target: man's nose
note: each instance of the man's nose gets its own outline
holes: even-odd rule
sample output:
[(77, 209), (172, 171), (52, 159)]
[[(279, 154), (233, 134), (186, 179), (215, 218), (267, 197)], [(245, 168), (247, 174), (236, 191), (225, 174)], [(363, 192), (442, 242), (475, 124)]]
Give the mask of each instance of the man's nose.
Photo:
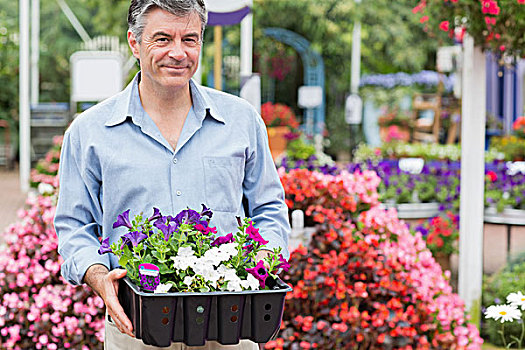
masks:
[(169, 56), (170, 57), (176, 60), (180, 60), (186, 57), (186, 53), (182, 42), (175, 39), (170, 47), (168, 54)]

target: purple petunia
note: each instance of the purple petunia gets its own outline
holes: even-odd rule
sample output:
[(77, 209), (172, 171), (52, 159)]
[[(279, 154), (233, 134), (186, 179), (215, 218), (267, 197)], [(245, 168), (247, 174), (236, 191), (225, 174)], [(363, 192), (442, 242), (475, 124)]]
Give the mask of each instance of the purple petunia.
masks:
[(148, 222), (151, 222), (158, 219), (162, 217), (162, 215), (159, 209), (157, 208), (152, 208), (154, 209), (154, 213), (153, 214), (148, 220)]
[(249, 238), (257, 242), (261, 245), (264, 245), (268, 243), (268, 241), (264, 240), (260, 234), (259, 233), (259, 229), (255, 228), (253, 225), (253, 223), (250, 223), (250, 224), (246, 230), (247, 235), (248, 233)]
[(129, 215), (130, 209), (129, 209), (122, 213), (123, 214), (118, 215), (117, 219), (113, 224), (113, 228), (124, 226), (130, 229), (133, 228), (129, 219)]
[(165, 242), (166, 241), (168, 241), (172, 234), (177, 231), (177, 230), (180, 225), (176, 222), (175, 221), (173, 217), (169, 216), (167, 217), (162, 217), (156, 220), (154, 224), (154, 226), (158, 228), (164, 235)]
[(101, 242), (101, 246), (99, 247), (98, 252), (100, 255), (112, 252), (112, 250), (109, 243), (109, 237), (108, 237)]
[(195, 224), (199, 222), (201, 218), (200, 214), (194, 210), (190, 209), (186, 209), (177, 214), (174, 220), (178, 225), (183, 224)]
[(232, 233), (227, 234), (227, 235), (216, 238), (211, 244), (213, 246), (218, 246), (223, 244), (235, 242), (234, 241), (233, 233)]
[(132, 247), (136, 247), (141, 241), (147, 238), (147, 235), (142, 232), (138, 231), (133, 231), (128, 233), (127, 233), (122, 236), (122, 243), (121, 250), (125, 245), (129, 245), (130, 243)]
[(263, 260), (260, 260), (255, 267), (251, 268), (246, 268), (247, 273), (248, 272), (258, 279), (260, 284), (260, 288), (264, 288), (265, 286), (266, 279), (268, 276), (268, 272), (265, 267), (264, 264)]
[(201, 217), (203, 217), (205, 216), (211, 219), (213, 214), (210, 208), (207, 208), (204, 204), (200, 204), (202, 205), (202, 210), (200, 214)]

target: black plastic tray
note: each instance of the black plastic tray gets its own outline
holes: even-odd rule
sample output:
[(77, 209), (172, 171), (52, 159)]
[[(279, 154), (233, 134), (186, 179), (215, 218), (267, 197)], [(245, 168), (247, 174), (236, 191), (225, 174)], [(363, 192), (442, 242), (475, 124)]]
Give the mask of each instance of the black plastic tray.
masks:
[(275, 338), (279, 330), (283, 313), (285, 296), (292, 289), (280, 279), (276, 280), (272, 290), (262, 290), (237, 292), (171, 293), (157, 294), (141, 292), (135, 284), (126, 277), (119, 281), (119, 300), (133, 326), (135, 338), (143, 340), (144, 344), (162, 347), (170, 346), (172, 342), (181, 342), (189, 346), (203, 346), (207, 340), (213, 340), (225, 345), (239, 343), (240, 339), (249, 339), (256, 343), (264, 343)]

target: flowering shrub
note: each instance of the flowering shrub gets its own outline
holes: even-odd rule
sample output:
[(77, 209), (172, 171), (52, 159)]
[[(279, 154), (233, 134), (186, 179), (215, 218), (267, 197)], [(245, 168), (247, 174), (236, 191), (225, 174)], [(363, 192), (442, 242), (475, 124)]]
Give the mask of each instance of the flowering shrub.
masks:
[(301, 246), (291, 254), (289, 274), (284, 279), (293, 286), (293, 292), (288, 295), (280, 337), (266, 344), (266, 349), (357, 349), (480, 349), (481, 339), (475, 326), (467, 325), (463, 303), (448, 284), (449, 272), (443, 273), (427, 248), (420, 233), (411, 234), (407, 227), (397, 219), (395, 210), (379, 209), (377, 190), (379, 179), (373, 172), (343, 172), (338, 175), (324, 175), (302, 169), (288, 172), (280, 171), (290, 209), (301, 208), (314, 217), (319, 226), (307, 250)]
[(520, 116), (514, 121), (513, 126), (514, 133), (518, 136), (522, 138), (525, 138), (525, 116)]
[(451, 254), (457, 252), (457, 242), (459, 238), (459, 217), (449, 210), (443, 214), (426, 220), (419, 225), (415, 227), (415, 230), (420, 232), (425, 240), (427, 246), (434, 256), (437, 254)]
[[(102, 349), (104, 330), (104, 311), (102, 299), (96, 296), (85, 286), (71, 286), (61, 277), (59, 271), (62, 260), (57, 251), (57, 238), (53, 225), (56, 201), (56, 176), (45, 174), (41, 176), (33, 172), (32, 181), (36, 187), (42, 184), (52, 191), (47, 191), (48, 195), (29, 195), (26, 204), (27, 208), (19, 211), (20, 220), (9, 227), (5, 233), (6, 246), (0, 250), (0, 347), (11, 349)], [(51, 171), (43, 165), (40, 171)], [(54, 155), (48, 155), (45, 159), (53, 159)], [(47, 162), (53, 170), (53, 162)], [(58, 148), (60, 140), (56, 140)]]
[[(129, 209), (119, 215), (112, 228), (126, 227), (129, 232), (121, 236), (118, 241), (110, 245), (109, 237), (102, 241), (99, 253), (102, 254), (111, 252), (118, 256), (120, 265), (125, 267), (132, 281), (145, 288), (164, 293), (173, 288), (178, 292), (234, 291), (264, 289), (268, 278), (275, 279), (278, 269), (288, 270), (287, 262), (280, 253), (281, 248), (276, 249), (263, 260), (256, 261), (257, 254), (269, 242), (262, 238), (250, 219), (245, 218), (243, 223), (238, 217), (239, 230), (236, 234), (230, 233), (224, 236), (215, 237), (216, 228), (208, 225), (212, 215), (212, 211), (204, 205), (200, 213), (191, 209), (184, 210), (175, 216), (164, 216), (156, 207), (152, 216), (145, 220), (140, 213), (133, 221), (129, 220)], [(153, 264), (155, 278), (160, 277), (153, 287), (148, 280), (141, 280), (141, 272), (140, 268), (142, 264)]]
[(281, 126), (287, 126), (292, 129), (296, 129), (300, 126), (293, 111), (291, 108), (283, 104), (267, 102), (261, 105), (261, 115), (264, 121), (266, 126), (270, 127)]

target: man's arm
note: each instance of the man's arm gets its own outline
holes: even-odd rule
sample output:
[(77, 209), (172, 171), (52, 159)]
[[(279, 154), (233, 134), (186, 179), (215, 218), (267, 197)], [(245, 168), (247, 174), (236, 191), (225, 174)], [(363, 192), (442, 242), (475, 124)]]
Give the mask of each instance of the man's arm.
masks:
[(269, 149), (267, 132), (262, 118), (253, 110), (255, 121), (252, 140), (253, 146), (247, 158), (245, 169), (245, 177), (243, 183), (243, 190), (248, 206), (248, 214), (254, 221), (264, 239), (269, 241), (267, 248), (273, 251), (273, 248), (282, 247), (282, 254), (287, 260), (289, 256), (288, 247), (288, 237), (291, 230), (288, 218), (288, 209), (284, 200), (284, 191)]
[(132, 325), (118, 302), (118, 279), (125, 276), (126, 270), (114, 270), (110, 272), (108, 268), (110, 264), (108, 255), (101, 255), (97, 253), (100, 246), (98, 238), (102, 212), (98, 197), (101, 182), (97, 180), (96, 172), (97, 168), (96, 164), (88, 164), (84, 159), (95, 162), (94, 157), (83, 155), (80, 145), (74, 141), (80, 139), (73, 126), (65, 134), (62, 148), (59, 175), (60, 183), (60, 190), (54, 224), (59, 240), (58, 251), (64, 259), (61, 269), (63, 277), (70, 283), (75, 285), (86, 283), (103, 299), (109, 314), (121, 332), (132, 336)]

